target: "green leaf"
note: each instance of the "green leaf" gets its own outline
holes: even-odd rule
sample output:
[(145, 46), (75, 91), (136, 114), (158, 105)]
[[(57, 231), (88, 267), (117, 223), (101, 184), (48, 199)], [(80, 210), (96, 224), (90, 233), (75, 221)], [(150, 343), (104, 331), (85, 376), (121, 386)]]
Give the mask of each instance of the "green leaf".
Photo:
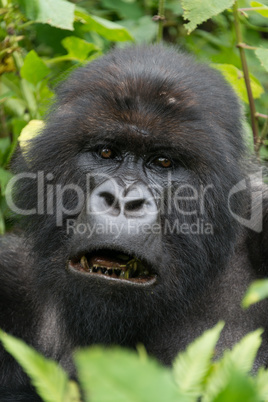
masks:
[(194, 30), (198, 25), (204, 22), (213, 16), (219, 14), (225, 10), (225, 9), (229, 8), (233, 5), (235, 0), (182, 0), (181, 3), (184, 11), (183, 18), (191, 22), (186, 23), (185, 26), (188, 32), (188, 34)]
[(21, 76), (29, 82), (30, 82), (35, 85), (42, 80), (49, 74), (50, 70), (46, 65), (44, 62), (37, 54), (34, 50), (31, 50), (27, 55), (24, 60), (24, 63), (20, 71)]
[(114, 401), (119, 402), (135, 402), (139, 401), (148, 402), (179, 402), (189, 401), (188, 399), (179, 393), (173, 381), (170, 368), (162, 367), (157, 361), (145, 357), (141, 358), (135, 352), (117, 347), (111, 348), (94, 347), (78, 351), (75, 355), (75, 360), (78, 371), (80, 383), (85, 392), (86, 402), (110, 402)]
[(86, 13), (83, 9), (76, 7), (75, 15), (79, 20), (87, 25), (89, 29), (95, 32), (104, 37), (110, 41), (132, 41), (133, 39), (127, 29), (120, 25), (115, 23), (96, 16), (92, 16)]
[(126, 2), (122, 0), (102, 0), (102, 6), (114, 12), (116, 11), (119, 16), (124, 19), (137, 20), (143, 16), (144, 15), (144, 11), (140, 5), (136, 1), (132, 2)]
[(267, 368), (266, 371), (263, 367), (259, 369), (259, 370), (256, 377), (256, 383), (258, 391), (259, 391), (260, 397), (261, 400), (266, 401), (268, 400), (268, 372)]
[(225, 387), (213, 400), (213, 402), (260, 402), (259, 394), (256, 386), (252, 379), (232, 367), (230, 370), (229, 380)]
[(261, 329), (256, 330), (256, 331), (249, 333), (242, 338), (233, 348), (230, 353), (230, 356), (232, 360), (234, 365), (242, 372), (247, 373), (251, 370), (258, 350), (262, 342), (261, 337), (263, 330)]
[(89, 43), (84, 40), (74, 36), (69, 36), (65, 38), (64, 38), (61, 43), (67, 51), (68, 52), (68, 56), (77, 60), (82, 61), (86, 60), (90, 52), (97, 51), (100, 49), (98, 47), (91, 43)]
[[(237, 94), (245, 103), (249, 103), (247, 93), (246, 87), (244, 79), (243, 72), (237, 68), (233, 65), (229, 64), (211, 64), (211, 68), (212, 67), (220, 71), (228, 82), (231, 84), (234, 90)], [(250, 73), (250, 82), (253, 95), (254, 98), (258, 98), (265, 92), (259, 81)]]
[(22, 341), (12, 336), (0, 331), (0, 339), (2, 342), (4, 347), (18, 362), (29, 376), (33, 385), (35, 386), (39, 394), (45, 402), (61, 402), (67, 400), (64, 399), (68, 385), (68, 379), (67, 375), (57, 363), (51, 360), (46, 359), (40, 354), (32, 348), (27, 345)]
[[(233, 370), (235, 370), (243, 376), (251, 370), (256, 354), (261, 343), (261, 336), (262, 330), (257, 330), (246, 335), (240, 342), (236, 344), (232, 350), (226, 350), (222, 358), (214, 364), (210, 374), (207, 380), (204, 402), (215, 401), (215, 397), (228, 386), (228, 384), (231, 380)], [(236, 400), (240, 402), (240, 399)]]
[(203, 334), (188, 346), (185, 352), (180, 353), (174, 362), (173, 368), (176, 381), (181, 391), (187, 393), (192, 396), (199, 397), (203, 390), (203, 381), (207, 374), (210, 367), (210, 362), (213, 355), (215, 347), (220, 335), (222, 329), (225, 323), (220, 322), (213, 328), (204, 332)]
[(153, 19), (149, 16), (144, 16), (136, 20), (126, 20), (121, 22), (123, 26), (127, 28), (129, 32), (131, 32), (135, 41), (135, 43), (152, 43), (156, 37), (158, 28), (156, 23), (151, 20)]
[(265, 69), (267, 72), (268, 70), (268, 49), (264, 48), (259, 48), (255, 50), (255, 53), (259, 60), (260, 60), (261, 64)]
[(242, 302), (242, 307), (247, 308), (251, 305), (264, 299), (268, 297), (268, 279), (261, 279), (263, 280), (258, 280), (253, 282), (250, 286), (245, 295)]
[(5, 190), (7, 185), (9, 181), (13, 176), (10, 172), (6, 170), (1, 167), (0, 168), (0, 179), (1, 195), (5, 195)]
[(255, 10), (256, 12), (265, 17), (268, 18), (268, 6), (262, 3), (255, 1), (251, 1), (250, 4), (250, 6), (254, 8), (257, 7), (262, 7), (267, 9), (267, 11), (265, 10)]
[(74, 4), (64, 0), (17, 0), (19, 4), (27, 18), (36, 22), (44, 23), (63, 29), (69, 30), (73, 30), (74, 12), (75, 7)]

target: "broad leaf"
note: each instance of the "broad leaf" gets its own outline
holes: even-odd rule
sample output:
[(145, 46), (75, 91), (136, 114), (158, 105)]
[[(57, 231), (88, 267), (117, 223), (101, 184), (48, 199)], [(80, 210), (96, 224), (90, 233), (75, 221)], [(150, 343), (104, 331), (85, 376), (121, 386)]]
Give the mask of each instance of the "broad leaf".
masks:
[[(247, 93), (247, 91), (244, 79), (243, 72), (237, 68), (233, 65), (229, 64), (211, 64), (212, 67), (220, 71), (228, 82), (230, 83), (237, 94), (245, 103), (249, 103)], [(253, 95), (254, 98), (258, 98), (265, 92), (259, 81), (250, 73), (250, 82)]]
[(181, 391), (197, 397), (203, 392), (203, 383), (204, 379), (207, 374), (211, 364), (211, 359), (214, 353), (215, 347), (224, 324), (220, 322), (213, 328), (204, 332), (203, 334), (188, 346), (185, 352), (179, 354), (177, 358), (175, 359), (173, 367), (176, 381)]
[(46, 23), (51, 25), (62, 29), (73, 30), (74, 12), (75, 6), (70, 2), (63, 0), (17, 0), (27, 18), (36, 22)]
[(35, 85), (39, 82), (41, 81), (49, 74), (50, 70), (46, 65), (44, 62), (37, 54), (34, 50), (31, 50), (27, 55), (25, 58), (24, 63), (20, 71), (21, 76), (27, 80), (29, 82), (30, 82)]
[(264, 299), (268, 297), (268, 279), (264, 279), (260, 280), (257, 280), (252, 283), (246, 293), (243, 299), (242, 303), (243, 307), (247, 308), (251, 305)]
[(204, 22), (213, 16), (217, 15), (224, 11), (225, 9), (229, 8), (233, 5), (235, 0), (182, 0), (181, 3), (184, 11), (183, 18), (190, 21), (184, 25), (188, 31), (188, 34), (194, 30), (198, 25)]
[(261, 64), (265, 69), (267, 72), (268, 70), (268, 49), (264, 48), (259, 48), (255, 50), (255, 53), (259, 60), (260, 60)]
[(68, 58), (73, 58), (73, 59), (82, 61), (86, 60), (90, 52), (101, 50), (98, 47), (91, 43), (89, 43), (84, 40), (74, 36), (68, 36), (62, 40), (62, 44), (64, 47), (68, 52)]
[(139, 401), (148, 402), (161, 402), (165, 401), (170, 402), (183, 402), (189, 399), (180, 394), (173, 381), (170, 369), (163, 367), (156, 361), (145, 357), (141, 359), (135, 352), (116, 347), (109, 349), (98, 347), (93, 347), (88, 349), (83, 349), (75, 354), (75, 361), (78, 369), (79, 379), (86, 396), (86, 401), (95, 402), (109, 402), (113, 401), (120, 402), (135, 402)]
[(100, 35), (111, 41), (129, 41), (134, 40), (130, 34), (127, 29), (120, 25), (102, 18), (94, 16), (87, 14), (84, 10), (77, 7), (75, 13), (76, 17), (82, 22), (86, 24), (90, 30), (97, 32)]

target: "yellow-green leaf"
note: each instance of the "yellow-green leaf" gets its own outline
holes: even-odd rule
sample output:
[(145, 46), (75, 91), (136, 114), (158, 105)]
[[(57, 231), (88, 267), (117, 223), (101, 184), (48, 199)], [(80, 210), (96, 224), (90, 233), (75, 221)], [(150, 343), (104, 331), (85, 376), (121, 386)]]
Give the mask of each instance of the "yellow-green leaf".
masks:
[(253, 282), (250, 286), (246, 293), (242, 302), (243, 307), (247, 308), (251, 305), (264, 299), (268, 297), (268, 279), (261, 279), (263, 280), (258, 280)]
[(20, 135), (18, 139), (22, 152), (26, 151), (30, 140), (36, 136), (42, 129), (44, 126), (44, 122), (41, 120), (31, 120), (22, 130)]
[[(247, 89), (245, 84), (243, 72), (237, 68), (233, 65), (229, 64), (212, 64), (211, 66), (216, 69), (220, 71), (228, 82), (230, 83), (234, 90), (237, 94), (244, 102), (248, 103)], [(258, 98), (265, 92), (259, 81), (250, 73), (250, 82), (253, 95), (254, 98)]]
[[(265, 9), (262, 10), (253, 10), (255, 11), (261, 15), (267, 18), (268, 18), (268, 12), (268, 6), (262, 3), (255, 1), (251, 1), (250, 3), (251, 7), (256, 8), (256, 7), (258, 8), (260, 7), (265, 8)], [(267, 10), (264, 10), (266, 9), (267, 9)]]
[(84, 40), (74, 36), (68, 36), (62, 40), (62, 44), (68, 52), (68, 56), (73, 58), (77, 60), (83, 61), (87, 59), (88, 56), (91, 52), (100, 50), (99, 48), (92, 43), (87, 42)]

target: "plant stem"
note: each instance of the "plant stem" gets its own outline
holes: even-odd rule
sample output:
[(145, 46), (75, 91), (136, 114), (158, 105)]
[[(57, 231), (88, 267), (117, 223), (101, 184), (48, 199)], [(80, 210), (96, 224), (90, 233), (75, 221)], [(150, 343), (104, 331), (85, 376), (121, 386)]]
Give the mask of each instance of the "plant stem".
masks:
[(158, 28), (157, 41), (158, 43), (162, 41), (163, 37), (163, 26), (164, 16), (165, 4), (165, 0), (159, 0), (158, 17)]
[(257, 145), (259, 141), (258, 134), (258, 128), (256, 118), (256, 112), (254, 100), (251, 87), (248, 67), (245, 54), (245, 50), (241, 44), (243, 44), (243, 40), (241, 31), (240, 26), (239, 18), (237, 1), (236, 0), (233, 6), (234, 23), (236, 35), (237, 43), (239, 50), (242, 67), (248, 96), (250, 109), (251, 121), (255, 151), (258, 152)]

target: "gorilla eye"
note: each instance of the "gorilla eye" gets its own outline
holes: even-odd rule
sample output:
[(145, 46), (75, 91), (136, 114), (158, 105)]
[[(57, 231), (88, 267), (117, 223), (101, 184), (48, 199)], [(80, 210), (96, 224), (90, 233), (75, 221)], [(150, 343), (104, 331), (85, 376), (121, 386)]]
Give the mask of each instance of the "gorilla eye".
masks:
[(163, 157), (159, 157), (155, 159), (154, 159), (153, 163), (158, 166), (165, 168), (167, 168), (172, 167), (172, 163), (170, 159)]
[(114, 155), (113, 151), (109, 148), (102, 148), (100, 151), (100, 156), (105, 159), (108, 159), (114, 157)]

